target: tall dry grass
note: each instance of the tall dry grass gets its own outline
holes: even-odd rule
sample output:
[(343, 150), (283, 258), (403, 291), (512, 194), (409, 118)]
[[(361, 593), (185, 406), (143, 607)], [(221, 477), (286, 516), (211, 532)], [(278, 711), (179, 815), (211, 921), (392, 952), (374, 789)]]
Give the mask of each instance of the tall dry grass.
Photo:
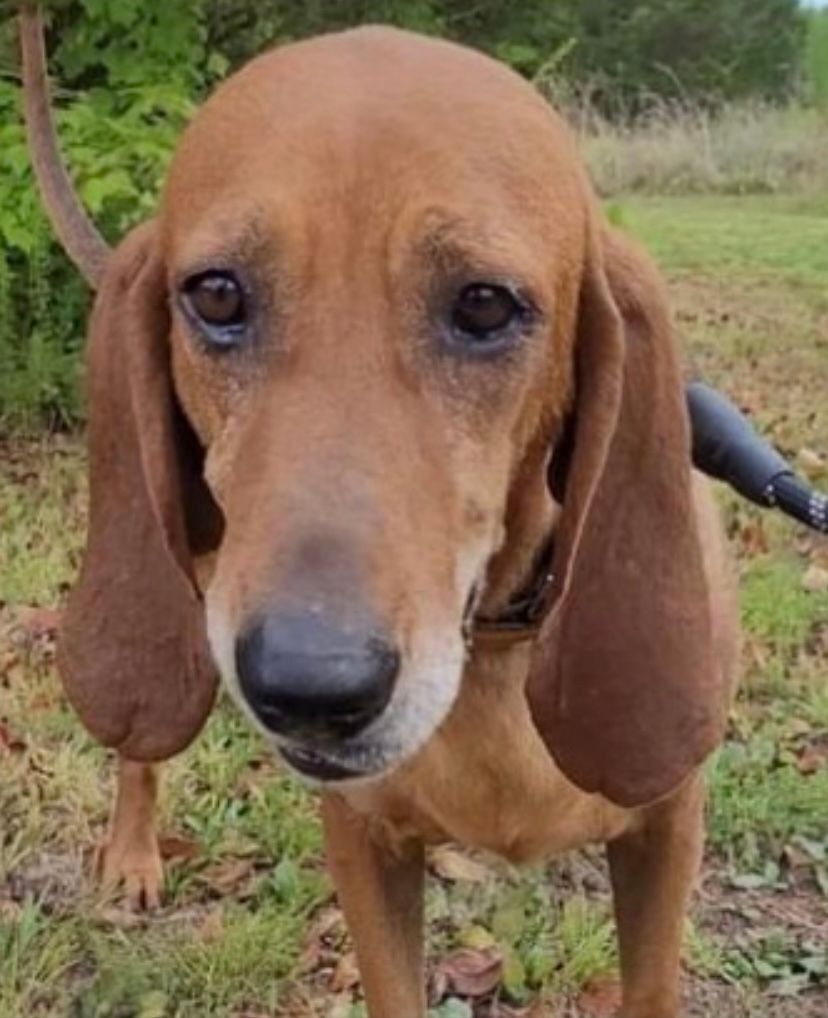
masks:
[(613, 122), (602, 116), (588, 98), (575, 99), (571, 94), (557, 100), (576, 130), (598, 191), (607, 196), (634, 192), (656, 194), (734, 194), (785, 193), (828, 194), (828, 113), (794, 104), (782, 107), (755, 102), (732, 104), (713, 111), (694, 104), (651, 103), (646, 113)]

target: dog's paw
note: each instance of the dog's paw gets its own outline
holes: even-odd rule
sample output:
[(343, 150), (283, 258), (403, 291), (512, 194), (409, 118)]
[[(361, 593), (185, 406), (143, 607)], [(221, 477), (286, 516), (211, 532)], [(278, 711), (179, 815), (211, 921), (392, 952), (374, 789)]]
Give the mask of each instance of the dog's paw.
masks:
[(159, 844), (156, 837), (139, 842), (113, 838), (104, 844), (100, 851), (100, 881), (102, 889), (108, 895), (121, 895), (131, 909), (152, 911), (160, 906), (164, 873)]

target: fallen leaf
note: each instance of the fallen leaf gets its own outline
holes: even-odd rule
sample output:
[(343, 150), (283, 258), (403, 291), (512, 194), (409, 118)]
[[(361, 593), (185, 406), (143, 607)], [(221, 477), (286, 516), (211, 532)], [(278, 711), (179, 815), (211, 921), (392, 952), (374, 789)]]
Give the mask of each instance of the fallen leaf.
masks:
[(436, 1018), (475, 1018), (471, 1007), (469, 1003), (457, 997), (449, 997), (435, 1010), (428, 1012)]
[(453, 993), (464, 997), (482, 997), (492, 992), (500, 982), (503, 972), (503, 955), (495, 946), (479, 950), (464, 948), (457, 951), (438, 963), (435, 970), (435, 975), (437, 983), (445, 983), (445, 992)]
[(311, 926), (305, 938), (305, 945), (299, 963), (299, 971), (303, 973), (311, 972), (325, 964), (331, 953), (332, 944), (337, 945), (342, 939), (345, 933), (344, 918), (340, 909), (334, 905), (322, 910)]
[(466, 854), (451, 846), (445, 845), (433, 849), (429, 855), (429, 861), (430, 867), (436, 875), (451, 882), (468, 883), (484, 883), (492, 876), (491, 871), (483, 864), (471, 858)]
[(796, 766), (800, 773), (804, 775), (810, 775), (816, 773), (828, 764), (828, 743), (822, 743), (818, 742), (807, 746), (799, 753), (796, 762)]
[(474, 924), (459, 933), (458, 940), (459, 946), (475, 949), (483, 949), (491, 947), (496, 943), (496, 939), (490, 930), (478, 924)]
[(168, 998), (166, 994), (160, 991), (151, 991), (141, 997), (138, 1003), (138, 1010), (136, 1018), (165, 1018), (168, 1012), (167, 1006), (168, 1002)]
[(276, 760), (269, 757), (260, 757), (251, 761), (246, 769), (239, 777), (236, 788), (237, 795), (246, 796), (259, 792), (265, 786), (271, 782), (274, 776), (278, 771)]
[(52, 636), (56, 633), (61, 617), (61, 613), (58, 609), (38, 607), (21, 607), (17, 613), (17, 619), (20, 626), (31, 636)]
[(198, 928), (198, 937), (204, 943), (209, 944), (217, 942), (222, 936), (224, 931), (223, 916), (223, 912), (221, 908), (215, 908), (208, 912)]
[(579, 995), (577, 1002), (579, 1007), (588, 1018), (612, 1018), (620, 1008), (622, 995), (620, 982), (608, 979), (589, 983)]
[(130, 930), (145, 924), (145, 920), (142, 914), (131, 909), (105, 905), (96, 909), (94, 915), (103, 925), (122, 930)]
[(19, 920), (23, 910), (23, 906), (19, 903), (13, 900), (6, 898), (0, 898), (0, 919), (6, 920), (11, 923), (15, 923)]
[(768, 648), (759, 638), (747, 633), (744, 640), (744, 654), (754, 669), (758, 672), (762, 672), (767, 665), (769, 658)]
[(195, 840), (179, 836), (167, 836), (159, 838), (159, 848), (162, 859), (169, 861), (187, 861), (197, 857), (200, 852), (200, 846)]
[(330, 905), (319, 912), (310, 928), (307, 936), (307, 940), (316, 939), (323, 940), (334, 934), (340, 936), (345, 930), (343, 913), (340, 908), (334, 905)]
[(28, 706), (28, 710), (34, 712), (40, 712), (53, 709), (61, 703), (61, 696), (57, 688), (53, 688), (47, 691), (43, 691), (35, 695), (31, 700)]
[(806, 448), (802, 448), (797, 452), (796, 461), (801, 470), (811, 479), (815, 479), (823, 475), (828, 467), (824, 458), (812, 449)]
[(340, 957), (330, 979), (330, 989), (335, 993), (341, 993), (358, 985), (360, 978), (356, 958), (354, 952), (348, 952)]
[(801, 584), (802, 588), (810, 593), (814, 593), (828, 590), (828, 569), (822, 567), (817, 565), (810, 565), (806, 570), (802, 577)]
[(813, 861), (809, 855), (797, 846), (789, 844), (783, 848), (782, 857), (787, 866), (793, 869), (799, 869), (811, 866)]
[(26, 749), (26, 744), (24, 740), (12, 732), (5, 723), (0, 722), (0, 751), (15, 752), (20, 752)]
[(199, 874), (199, 879), (216, 893), (222, 895), (229, 894), (236, 890), (246, 881), (253, 871), (253, 862), (249, 859), (238, 859), (230, 858), (209, 866)]
[(327, 1018), (351, 1018), (354, 1012), (353, 1002), (350, 991), (336, 996), (326, 1002), (324, 1013)]
[(812, 548), (810, 552), (810, 559), (812, 563), (823, 568), (828, 569), (828, 541), (824, 538), (817, 539), (812, 536)]
[(554, 1012), (546, 1012), (542, 1001), (538, 1000), (525, 1006), (519, 1007), (512, 1006), (498, 1001), (493, 1002), (491, 1006), (486, 1013), (486, 1018), (544, 1018), (547, 1013), (550, 1017)]
[(758, 518), (743, 525), (739, 531), (739, 542), (745, 555), (752, 557), (767, 553), (769, 549), (769, 544), (763, 521)]

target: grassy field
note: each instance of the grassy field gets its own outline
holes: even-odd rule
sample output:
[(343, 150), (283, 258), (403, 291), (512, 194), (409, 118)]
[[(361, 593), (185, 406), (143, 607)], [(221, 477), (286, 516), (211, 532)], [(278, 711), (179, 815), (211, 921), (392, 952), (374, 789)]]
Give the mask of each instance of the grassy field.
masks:
[[(87, 739), (62, 701), (52, 665), (54, 610), (76, 570), (84, 525), (83, 460), (78, 440), (64, 438), (9, 442), (0, 452), (0, 1018), (355, 1018), (362, 1014), (348, 942), (323, 869), (314, 800), (280, 773), (231, 708), (223, 704), (196, 745), (167, 768), (162, 818), (168, 875), (164, 908), (149, 918), (99, 898), (92, 878), (95, 846), (103, 832), (111, 788), (111, 760)], [(689, 1014), (722, 1018), (813, 1018), (828, 1013), (828, 543), (721, 494), (741, 574), (746, 628), (745, 677), (725, 747), (710, 764), (709, 853), (689, 935), (686, 978)], [(805, 199), (638, 198), (612, 201), (610, 216), (645, 241), (672, 278), (678, 324), (698, 367), (752, 412), (802, 468), (828, 487), (828, 202)], [(614, 945), (603, 862), (598, 852), (579, 854), (524, 873), (449, 849), (433, 856), (428, 909), (431, 959), (450, 973), (458, 967), (453, 951), (466, 947), (480, 987), (497, 983), (495, 1004), (477, 1002), (475, 1015), (608, 1018), (616, 1001)], [(445, 1018), (470, 1018), (470, 1001), (445, 993), (432, 1014)]]

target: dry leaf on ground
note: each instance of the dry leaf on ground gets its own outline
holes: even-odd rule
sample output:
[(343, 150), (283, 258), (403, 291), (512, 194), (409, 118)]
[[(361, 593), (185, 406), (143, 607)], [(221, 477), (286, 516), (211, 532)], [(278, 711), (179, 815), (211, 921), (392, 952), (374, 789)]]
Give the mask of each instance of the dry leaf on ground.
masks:
[(249, 859), (230, 858), (209, 866), (199, 874), (199, 879), (215, 892), (221, 895), (229, 894), (239, 889), (253, 872), (253, 862)]
[(166, 861), (188, 861), (197, 857), (200, 852), (200, 847), (197, 841), (185, 837), (172, 835), (159, 838), (159, 850), (162, 858)]
[(52, 636), (56, 633), (61, 617), (61, 611), (53, 608), (35, 607), (23, 607), (18, 609), (17, 616), (18, 625), (29, 635), (34, 637), (43, 636)]
[(15, 733), (11, 731), (5, 723), (0, 722), (0, 752), (22, 752), (26, 747), (25, 741)]
[(811, 565), (806, 570), (802, 577), (801, 584), (804, 590), (813, 593), (828, 590), (828, 569), (822, 567), (817, 565)]
[(335, 993), (341, 993), (346, 990), (350, 990), (359, 984), (360, 978), (356, 958), (354, 952), (347, 952), (340, 957), (330, 978), (330, 989)]
[(577, 1002), (579, 1007), (587, 1018), (613, 1018), (616, 1014), (621, 1005), (621, 986), (619, 981), (607, 979), (590, 983), (579, 995)]
[(495, 946), (479, 950), (460, 949), (438, 963), (436, 967), (434, 981), (435, 987), (442, 990), (440, 997), (450, 993), (465, 997), (475, 998), (485, 996), (493, 991), (499, 983), (503, 974), (503, 955)]

